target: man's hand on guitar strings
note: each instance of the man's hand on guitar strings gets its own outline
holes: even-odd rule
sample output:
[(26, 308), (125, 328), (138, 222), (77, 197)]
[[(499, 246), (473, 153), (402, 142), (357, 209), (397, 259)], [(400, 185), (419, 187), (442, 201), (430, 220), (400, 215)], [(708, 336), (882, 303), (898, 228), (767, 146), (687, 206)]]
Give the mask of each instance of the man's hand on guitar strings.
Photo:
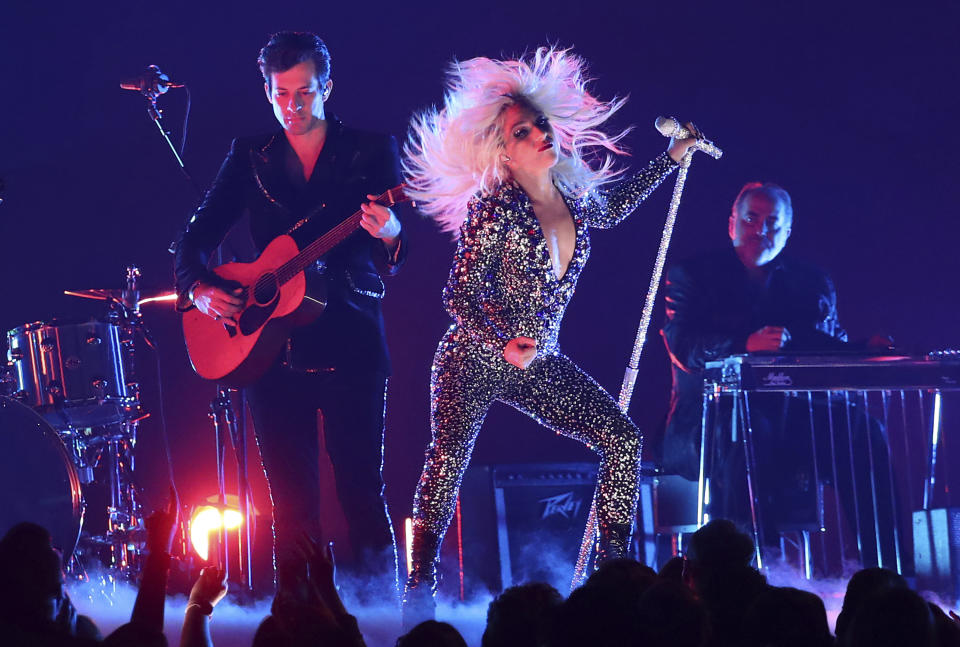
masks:
[(236, 324), (236, 317), (241, 311), (245, 301), (238, 296), (242, 293), (242, 289), (238, 287), (229, 292), (218, 287), (200, 282), (193, 291), (193, 302), (199, 311), (217, 320), (229, 320)]
[(362, 203), (360, 208), (363, 213), (361, 217), (361, 227), (374, 237), (382, 240), (390, 252), (397, 246), (401, 228), (401, 224), (391, 209), (374, 202), (378, 196), (368, 194), (367, 196), (371, 201), (367, 203)]

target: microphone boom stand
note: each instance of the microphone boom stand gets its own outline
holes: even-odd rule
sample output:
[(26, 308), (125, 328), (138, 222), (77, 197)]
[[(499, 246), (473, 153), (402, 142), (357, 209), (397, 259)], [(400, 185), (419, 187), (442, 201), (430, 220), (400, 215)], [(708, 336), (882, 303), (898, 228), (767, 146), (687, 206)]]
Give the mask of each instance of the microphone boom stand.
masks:
[[(156, 65), (150, 65), (147, 71), (149, 78), (142, 76), (139, 80), (139, 93), (146, 98), (148, 103), (147, 110), (148, 117), (155, 123), (161, 135), (170, 149), (182, 173), (198, 197), (202, 195), (202, 191), (188, 170), (180, 154), (170, 139), (169, 133), (162, 124), (162, 112), (157, 106), (157, 100), (162, 94), (166, 93), (171, 85), (168, 77), (160, 71)], [(136, 89), (136, 85), (129, 86), (121, 84), (125, 89)], [(175, 87), (181, 87), (178, 83)]]
[[(720, 158), (723, 152), (707, 140), (698, 140), (682, 158), (662, 235), (641, 316), (640, 322), (631, 355), (623, 380), (618, 403), (624, 414), (628, 411), (639, 367), (639, 359), (644, 345), (656, 298), (683, 190), (693, 154), (697, 150), (704, 151), (716, 159)], [(571, 591), (584, 582), (591, 555), (591, 549), (597, 540), (598, 524), (596, 506), (596, 497), (593, 498), (571, 583)]]
[[(214, 397), (211, 402), (209, 415), (213, 423), (215, 434), (220, 514), (223, 515), (226, 503), (224, 455), (227, 435), (231, 440), (234, 448), (238, 471), (239, 505), (243, 517), (241, 547), (239, 557), (241, 583), (247, 592), (252, 592), (252, 545), (253, 533), (251, 525), (255, 514), (248, 478), (246, 446), (246, 401), (241, 393), (239, 419), (233, 406), (232, 389), (217, 383)], [(158, 98), (172, 86), (168, 77), (154, 65), (150, 65), (145, 76), (139, 77), (139, 93), (148, 100), (147, 115), (154, 123), (173, 155), (180, 170), (199, 199), (204, 193), (192, 176), (162, 123), (162, 112), (157, 105)], [(225, 525), (221, 523), (221, 531), (219, 535), (221, 567), (226, 571), (230, 563)], [(176, 241), (172, 241), (168, 249), (172, 254), (176, 252)], [(222, 264), (222, 248), (218, 252), (218, 261)], [(133, 87), (120, 85), (129, 89), (137, 89)], [(181, 87), (178, 83), (172, 87)]]

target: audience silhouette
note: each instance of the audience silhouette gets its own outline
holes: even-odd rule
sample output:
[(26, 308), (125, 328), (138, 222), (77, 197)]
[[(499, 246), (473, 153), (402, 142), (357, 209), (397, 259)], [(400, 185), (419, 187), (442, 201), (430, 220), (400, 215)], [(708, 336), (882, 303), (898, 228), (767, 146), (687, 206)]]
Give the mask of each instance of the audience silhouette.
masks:
[[(817, 595), (794, 588), (770, 586), (763, 574), (753, 567), (754, 545), (731, 521), (714, 520), (689, 537), (686, 554), (670, 560), (659, 572), (631, 559), (606, 562), (565, 599), (552, 585), (534, 582), (508, 588), (490, 602), (481, 647), (867, 647), (960, 647), (960, 618), (921, 598), (901, 575), (881, 568), (866, 568), (851, 576), (836, 624), (836, 638), (830, 632), (825, 605)], [(47, 530), (33, 523), (20, 523), (0, 539), (0, 644), (13, 647), (166, 646), (163, 625), (170, 552), (179, 514), (174, 492), (168, 505), (147, 518), (147, 556), (130, 621), (103, 638), (91, 619), (77, 613), (66, 592), (63, 562)], [(332, 548), (304, 535), (299, 542), (300, 558), (281, 579), (268, 616), (260, 624), (251, 643), (256, 647), (366, 647), (356, 618), (345, 608), (336, 585)], [(223, 571), (216, 568), (203, 568), (190, 593), (181, 634), (180, 647), (213, 647), (208, 620), (228, 591)], [(455, 625), (431, 620), (421, 623), (396, 640), (396, 647), (467, 647)]]

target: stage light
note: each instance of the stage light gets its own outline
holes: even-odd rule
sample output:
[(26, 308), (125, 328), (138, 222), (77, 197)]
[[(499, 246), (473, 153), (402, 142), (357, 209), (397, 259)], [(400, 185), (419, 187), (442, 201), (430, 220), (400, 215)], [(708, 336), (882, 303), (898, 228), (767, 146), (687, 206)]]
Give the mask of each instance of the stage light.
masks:
[(239, 528), (242, 524), (243, 517), (239, 511), (231, 509), (225, 509), (223, 516), (223, 524), (227, 530), (231, 530)]
[(407, 575), (409, 576), (412, 570), (412, 549), (413, 527), (412, 518), (405, 518), (404, 523), (405, 551), (407, 571)]
[(239, 528), (243, 522), (243, 516), (239, 511), (227, 508), (222, 512), (215, 506), (199, 506), (193, 513), (190, 524), (190, 533), (191, 543), (198, 556), (205, 561), (209, 560), (210, 546), (210, 536), (221, 529), (231, 530)]

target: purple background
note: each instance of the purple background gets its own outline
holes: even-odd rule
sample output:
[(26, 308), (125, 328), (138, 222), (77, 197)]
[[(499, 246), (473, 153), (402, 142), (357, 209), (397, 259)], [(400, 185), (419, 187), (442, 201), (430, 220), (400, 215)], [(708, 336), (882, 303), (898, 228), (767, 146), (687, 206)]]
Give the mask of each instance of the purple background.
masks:
[[(664, 3), (522, 1), (482, 3), (252, 3), (15, 3), (5, 8), (0, 30), (3, 97), (0, 125), (0, 177), (7, 183), (0, 209), (0, 268), (6, 289), (0, 329), (55, 316), (82, 318), (99, 313), (99, 306), (62, 296), (63, 288), (120, 287), (125, 264), (140, 264), (147, 287), (172, 285), (171, 257), (165, 250), (196, 202), (135, 93), (120, 91), (117, 83), (155, 62), (172, 78), (188, 83), (194, 93), (186, 160), (202, 187), (213, 178), (233, 136), (276, 129), (254, 59), (270, 32), (282, 29), (314, 30), (325, 38), (332, 53), (334, 90), (328, 106), (350, 125), (404, 136), (411, 112), (441, 99), (444, 65), (454, 57), (511, 56), (549, 41), (572, 47), (590, 62), (598, 96), (631, 95), (617, 125), (637, 124), (628, 142), (638, 166), (659, 153), (666, 143), (650, 126), (659, 113), (693, 120), (727, 152), (722, 161), (699, 157), (689, 178), (669, 258), (727, 245), (726, 220), (733, 197), (746, 180), (772, 180), (792, 193), (796, 216), (788, 251), (829, 269), (839, 287), (841, 320), (854, 338), (885, 331), (910, 351), (960, 346), (955, 282), (960, 275), (955, 214), (958, 193), (956, 72), (958, 7), (947, 2), (900, 5), (894, 11), (873, 3), (711, 3), (700, 8)], [(439, 297), (453, 249), (449, 239), (416, 215), (406, 220), (412, 248), (407, 268), (389, 282), (385, 311), (395, 370), (390, 386), (385, 475), (394, 516), (406, 516), (429, 434), (427, 383), (433, 350), (447, 322)], [(593, 256), (567, 315), (561, 337), (566, 353), (615, 393), (629, 354), (670, 194), (667, 184), (620, 228), (593, 236)], [(178, 316), (167, 306), (149, 306), (145, 314), (161, 345), (164, 396), (176, 476), (188, 502), (215, 491), (213, 436), (206, 414), (212, 388), (191, 373), (180, 336)], [(575, 442), (555, 437), (521, 415), (498, 405), (491, 411), (476, 449), (474, 461), (592, 460), (592, 454)], [(663, 305), (658, 304), (630, 413), (643, 430), (656, 430), (667, 410), (669, 363), (657, 334)], [(141, 426), (138, 469), (148, 510), (166, 496), (160, 425), (156, 415)], [(152, 356), (145, 354), (141, 365), (145, 407), (157, 414), (158, 394)], [(169, 128), (179, 137), (185, 94), (173, 90), (161, 99)], [(256, 475), (258, 506), (267, 506), (262, 478)], [(947, 432), (955, 418), (946, 411)]]

